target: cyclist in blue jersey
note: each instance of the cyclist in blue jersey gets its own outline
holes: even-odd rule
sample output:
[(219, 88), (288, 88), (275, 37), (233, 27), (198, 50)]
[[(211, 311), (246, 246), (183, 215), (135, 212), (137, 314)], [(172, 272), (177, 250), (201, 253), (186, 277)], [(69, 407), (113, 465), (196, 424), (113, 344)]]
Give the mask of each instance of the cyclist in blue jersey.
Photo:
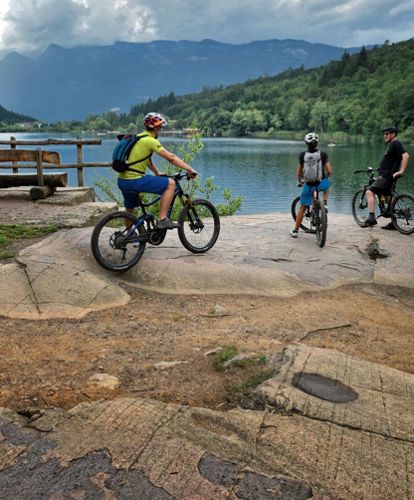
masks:
[[(326, 210), (327, 212), (327, 203), (329, 195), (330, 180), (328, 178), (332, 172), (332, 167), (325, 152), (318, 149), (318, 145), (319, 139), (317, 133), (311, 132), (305, 135), (304, 140), (307, 146), (307, 151), (303, 151), (299, 156), (299, 161), (297, 169), (298, 188), (303, 186), (300, 199), (300, 207), (297, 214), (295, 227), (290, 231), (290, 235), (295, 238), (298, 238), (300, 225), (301, 225), (306, 208), (312, 204), (312, 195), (317, 186), (319, 191), (323, 191), (323, 198)], [(313, 161), (320, 162), (321, 175), (318, 181), (312, 182), (303, 182), (303, 178), (304, 170), (307, 166), (307, 162)]]

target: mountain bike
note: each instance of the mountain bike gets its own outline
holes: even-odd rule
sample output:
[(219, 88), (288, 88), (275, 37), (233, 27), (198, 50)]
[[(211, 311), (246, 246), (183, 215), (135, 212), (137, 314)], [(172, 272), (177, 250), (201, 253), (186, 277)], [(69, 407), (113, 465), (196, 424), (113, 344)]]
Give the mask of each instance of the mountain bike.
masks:
[[(105, 216), (96, 224), (91, 237), (91, 247), (94, 258), (104, 268), (110, 271), (125, 271), (130, 269), (138, 263), (144, 253), (147, 243), (158, 246), (163, 242), (166, 236), (167, 229), (157, 229), (155, 217), (146, 209), (159, 201), (161, 196), (156, 197), (148, 202), (143, 202), (141, 198), (137, 193), (139, 205), (139, 217), (124, 211), (116, 211)], [(183, 246), (192, 253), (205, 253), (214, 246), (218, 238), (220, 230), (220, 219), (217, 210), (210, 201), (203, 199), (192, 199), (190, 195), (183, 191), (180, 182), (185, 176), (188, 180), (187, 173), (178, 172), (171, 176), (176, 182), (176, 186), (173, 199), (168, 210), (168, 217), (170, 217), (176, 199), (180, 199), (182, 206), (178, 219), (178, 236)]]
[[(312, 204), (306, 207), (300, 228), (307, 233), (316, 234), (317, 243), (321, 247), (325, 246), (327, 233), (327, 212), (324, 203), (319, 200), (319, 191), (317, 186), (313, 193)], [(294, 220), (296, 221), (297, 212), (300, 206), (300, 195), (293, 200), (291, 207), (291, 213)]]
[[(391, 190), (390, 196), (379, 195), (375, 195), (379, 212), (376, 218), (382, 217), (390, 219), (395, 228), (403, 234), (412, 234), (414, 231), (414, 197), (407, 193), (397, 193), (396, 186), (398, 179), (403, 176), (395, 177)], [(356, 170), (353, 174), (366, 173), (369, 181), (354, 194), (352, 201), (352, 213), (355, 221), (359, 226), (363, 226), (369, 215), (368, 204), (366, 196), (366, 192), (369, 187), (375, 180), (375, 172), (379, 170), (371, 167), (366, 168), (368, 169)]]

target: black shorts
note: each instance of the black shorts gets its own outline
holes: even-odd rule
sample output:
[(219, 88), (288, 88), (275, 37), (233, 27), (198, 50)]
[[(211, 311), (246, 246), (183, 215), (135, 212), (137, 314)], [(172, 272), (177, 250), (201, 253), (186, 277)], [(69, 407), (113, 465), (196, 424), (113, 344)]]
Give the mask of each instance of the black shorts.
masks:
[(369, 190), (378, 195), (387, 195), (391, 194), (393, 182), (393, 178), (387, 178), (380, 176), (368, 187), (368, 191)]

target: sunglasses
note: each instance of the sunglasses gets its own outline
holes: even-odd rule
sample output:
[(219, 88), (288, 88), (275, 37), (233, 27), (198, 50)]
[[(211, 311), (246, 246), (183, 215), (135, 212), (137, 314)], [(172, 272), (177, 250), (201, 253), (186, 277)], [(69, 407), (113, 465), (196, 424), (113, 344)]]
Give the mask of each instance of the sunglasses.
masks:
[(390, 135), (390, 132), (384, 132), (383, 135), (386, 136)]

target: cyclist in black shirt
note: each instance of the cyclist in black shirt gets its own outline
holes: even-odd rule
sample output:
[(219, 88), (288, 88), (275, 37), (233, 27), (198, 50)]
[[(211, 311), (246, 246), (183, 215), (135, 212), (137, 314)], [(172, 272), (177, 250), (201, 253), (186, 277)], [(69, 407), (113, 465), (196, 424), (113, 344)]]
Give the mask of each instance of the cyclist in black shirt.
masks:
[[(369, 215), (363, 227), (369, 227), (374, 226), (377, 222), (375, 216), (375, 194), (389, 196), (391, 193), (392, 185), (395, 178), (404, 174), (408, 164), (409, 155), (404, 148), (400, 141), (397, 139), (398, 129), (392, 125), (383, 129), (384, 139), (387, 146), (379, 167), (379, 176), (367, 190), (366, 193), (368, 204)], [(395, 229), (392, 223), (383, 226), (383, 229)]]

